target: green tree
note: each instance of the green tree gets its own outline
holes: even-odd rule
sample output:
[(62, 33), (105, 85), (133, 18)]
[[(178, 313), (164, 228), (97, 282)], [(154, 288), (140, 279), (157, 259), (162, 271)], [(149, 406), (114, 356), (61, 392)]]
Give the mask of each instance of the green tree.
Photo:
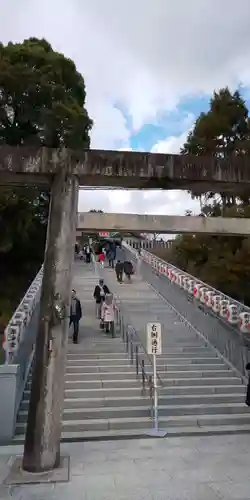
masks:
[[(210, 110), (206, 113), (202, 113), (196, 121), (193, 129), (188, 135), (187, 140), (182, 149), (182, 154), (192, 154), (198, 156), (202, 156), (206, 155), (221, 158), (233, 156), (249, 154), (250, 150), (250, 121), (248, 115), (248, 110), (244, 101), (238, 91), (231, 93), (227, 87), (214, 93), (210, 103)], [(195, 197), (199, 197), (205, 194), (205, 200), (212, 199), (220, 199), (213, 193), (204, 193), (200, 191), (190, 193)], [(223, 193), (218, 193), (223, 201), (224, 206), (236, 203), (233, 196), (229, 197)]]
[[(250, 293), (248, 284), (250, 280), (250, 268), (248, 264), (250, 255), (250, 239), (242, 237), (211, 236), (199, 234), (178, 236), (165, 254), (165, 258), (174, 264), (204, 281), (239, 300), (250, 304)], [(247, 107), (238, 91), (231, 93), (227, 87), (215, 92), (210, 102), (210, 108), (207, 113), (203, 113), (199, 116), (182, 149), (182, 154), (193, 154), (199, 156), (208, 155), (220, 158), (226, 158), (231, 156), (250, 155), (250, 125)], [(205, 204), (202, 208), (202, 212), (205, 216), (214, 217), (250, 217), (249, 191), (241, 199), (222, 193), (205, 193), (201, 191), (191, 193), (193, 197), (199, 197), (203, 195)], [(192, 211), (186, 211), (186, 215), (193, 216)]]
[(84, 106), (86, 97), (84, 79), (76, 69), (74, 62), (67, 58), (62, 54), (55, 52), (47, 41), (31, 38), (20, 44), (10, 43), (6, 46), (0, 45), (0, 144), (21, 145), (42, 145), (55, 148), (64, 145), (72, 149), (88, 148), (90, 144), (89, 133), (92, 127), (92, 123)]
[[(35, 145), (55, 148), (65, 146), (74, 149), (89, 148), (92, 123), (85, 108), (86, 91), (83, 77), (76, 69), (74, 62), (52, 49), (51, 45), (44, 39), (31, 38), (21, 43), (4, 45), (0, 44), (0, 145), (23, 146)], [(5, 296), (11, 296), (17, 289), (17, 301), (43, 260), (49, 201), (49, 192), (43, 192), (37, 187), (8, 188), (1, 186), (0, 193), (0, 229), (1, 233), (0, 252), (0, 265), (1, 283)], [(21, 282), (20, 272), (23, 278), (22, 291), (17, 284)]]

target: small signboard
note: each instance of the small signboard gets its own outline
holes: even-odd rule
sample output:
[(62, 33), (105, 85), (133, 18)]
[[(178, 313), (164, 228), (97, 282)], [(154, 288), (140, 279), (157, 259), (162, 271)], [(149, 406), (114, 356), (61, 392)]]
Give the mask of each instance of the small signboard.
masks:
[(162, 349), (161, 328), (161, 323), (148, 323), (147, 326), (147, 350), (148, 354), (155, 355), (159, 355), (162, 353)]
[(99, 232), (99, 237), (109, 238), (110, 234), (111, 233), (107, 232), (103, 231), (105, 232)]

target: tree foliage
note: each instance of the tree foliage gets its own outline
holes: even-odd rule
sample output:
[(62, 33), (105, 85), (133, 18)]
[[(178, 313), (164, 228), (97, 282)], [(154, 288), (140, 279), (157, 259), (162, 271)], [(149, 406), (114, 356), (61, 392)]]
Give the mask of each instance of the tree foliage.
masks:
[(194, 129), (189, 134), (187, 140), (183, 147), (182, 154), (192, 154), (200, 156), (204, 155), (208, 155), (216, 157), (227, 157), (232, 154), (235, 155), (246, 154), (249, 150), (249, 125), (248, 110), (244, 101), (238, 91), (231, 93), (228, 88), (219, 90), (219, 92), (215, 92), (210, 102), (210, 110), (206, 113), (201, 113), (195, 123)]
[[(202, 113), (196, 121), (193, 129), (188, 135), (187, 140), (182, 149), (182, 154), (193, 154), (197, 156), (213, 156), (219, 158), (225, 158), (230, 156), (249, 155), (250, 151), (250, 121), (248, 115), (248, 109), (238, 90), (232, 94), (227, 87), (214, 93), (213, 97), (210, 102), (210, 110), (206, 113)], [(204, 195), (206, 201), (210, 199), (221, 199), (224, 205), (235, 204), (235, 197), (229, 197), (223, 193), (204, 193), (200, 191), (191, 193), (194, 197)], [(249, 192), (244, 200), (248, 202)]]
[[(74, 62), (59, 53), (54, 51), (49, 43), (43, 39), (30, 38), (22, 43), (4, 45), (0, 43), (0, 146), (6, 144), (13, 146), (20, 145), (46, 146), (55, 148), (63, 146), (79, 149), (89, 148), (90, 142), (89, 134), (92, 126), (92, 122), (85, 108), (86, 91), (83, 77), (76, 69)], [(41, 264), (43, 259), (49, 201), (49, 193), (40, 191), (36, 186), (29, 187), (25, 185), (19, 188), (0, 186), (0, 261), (1, 287), (4, 291), (5, 296), (11, 296), (17, 290), (17, 302), (19, 298), (18, 274), (22, 274), (25, 283), (23, 288), (27, 288), (27, 280), (32, 279), (36, 270)], [(14, 276), (17, 276), (16, 285), (13, 285)]]
[(6, 46), (0, 45), (0, 144), (21, 145), (44, 145), (50, 147), (58, 147), (62, 145), (72, 148), (88, 148), (90, 143), (89, 134), (92, 124), (84, 107), (86, 95), (83, 77), (77, 71), (74, 63), (63, 55), (54, 51), (47, 41), (32, 38), (20, 44), (10, 43)]
[[(250, 238), (219, 236), (198, 235), (183, 235), (176, 238), (171, 246), (166, 252), (164, 257), (174, 264), (215, 287), (239, 300), (250, 304)], [(250, 155), (250, 125), (247, 107), (238, 91), (231, 94), (227, 88), (214, 93), (208, 113), (202, 113), (196, 122), (183, 147), (182, 154), (194, 154), (198, 156), (211, 155), (218, 157), (226, 157), (244, 155)], [(204, 195), (205, 204), (202, 208), (202, 212), (205, 216), (216, 217), (220, 216), (229, 217), (250, 217), (249, 191), (240, 200), (233, 196), (229, 197), (222, 193), (200, 193), (192, 193), (194, 197)], [(188, 215), (192, 215), (189, 211)]]

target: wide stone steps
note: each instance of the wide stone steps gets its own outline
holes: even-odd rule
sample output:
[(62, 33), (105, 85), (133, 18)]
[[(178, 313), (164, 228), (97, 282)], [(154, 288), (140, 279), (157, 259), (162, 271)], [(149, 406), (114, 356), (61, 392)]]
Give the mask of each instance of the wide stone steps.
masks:
[[(79, 394), (74, 397), (64, 398), (64, 409), (83, 408), (97, 408), (121, 406), (144, 406), (148, 407), (148, 398), (143, 399), (138, 397), (138, 395), (134, 396), (126, 397), (119, 396), (115, 397), (94, 397), (90, 398), (86, 397), (79, 397)], [(169, 395), (171, 396), (161, 395), (161, 406), (173, 405), (195, 405), (204, 404), (208, 405), (212, 404), (233, 403), (244, 403), (245, 397), (243, 393), (236, 394), (223, 394), (203, 395), (205, 394), (197, 395)], [(28, 399), (24, 399), (21, 405), (21, 411), (28, 411)]]
[[(115, 378), (117, 382), (117, 380), (131, 379), (135, 379), (135, 371), (124, 370), (124, 371), (108, 371), (93, 372), (89, 373), (87, 372), (83, 372), (79, 370), (72, 372), (68, 370), (65, 375), (66, 378), (66, 382), (75, 380), (80, 381), (104, 381), (109, 380)], [(229, 370), (215, 369), (217, 370), (185, 370), (181, 369), (177, 371), (178, 370), (170, 370), (165, 371), (159, 371), (161, 378), (163, 382), (169, 379), (176, 379), (185, 378), (188, 376), (189, 379), (204, 378), (216, 378), (220, 377), (229, 379), (233, 377)], [(150, 374), (152, 371), (150, 369)]]
[[(213, 404), (177, 405), (164, 405), (160, 404), (158, 409), (159, 417), (181, 416), (192, 415), (214, 415), (218, 414), (222, 415), (237, 414), (248, 414), (250, 423), (250, 417), (248, 409), (243, 403), (233, 403)], [(151, 415), (150, 409), (146, 406), (113, 406), (111, 401), (111, 405), (108, 409), (106, 406), (101, 408), (102, 419), (123, 418), (126, 414), (126, 418), (139, 418), (150, 417)], [(100, 407), (92, 408), (65, 408), (63, 414), (63, 420), (69, 421), (70, 420), (97, 420), (100, 416)], [(18, 422), (26, 422), (27, 418), (27, 411), (19, 411)]]
[[(101, 378), (97, 380), (87, 380), (83, 377), (75, 378), (70, 380), (68, 379), (65, 380), (65, 389), (99, 389), (104, 388), (109, 389), (122, 387), (120, 388), (138, 387), (139, 383), (135, 376), (132, 378), (114, 379), (108, 374), (111, 377), (106, 379)], [(241, 385), (241, 380), (236, 377), (201, 377), (187, 377), (188, 376), (190, 372), (188, 372), (186, 377), (173, 378), (166, 378), (162, 379), (165, 388), (170, 387), (183, 386), (181, 387), (218, 385), (223, 386), (228, 384), (228, 380), (232, 384), (237, 385)], [(31, 385), (30, 381), (27, 386), (30, 390)], [(164, 390), (161, 386), (159, 390)]]
[[(125, 433), (123, 432), (123, 436), (129, 437), (131, 429), (133, 431), (139, 430), (139, 436), (143, 431), (143, 434), (149, 432), (152, 427), (152, 419), (149, 417), (138, 416), (140, 417), (126, 417), (105, 419), (107, 418), (79, 420), (65, 420), (63, 417), (62, 426), (63, 433), (72, 433), (76, 432), (81, 433), (93, 431), (99, 432), (101, 437), (100, 431), (111, 431), (108, 437), (112, 437), (112, 431), (124, 431), (126, 430), (130, 432)], [(230, 414), (230, 415), (218, 413), (214, 415), (196, 415), (187, 415), (164, 417), (159, 418), (159, 425), (161, 429), (168, 431), (168, 427), (178, 427), (180, 433), (180, 428), (191, 427), (190, 432), (193, 433), (196, 427), (200, 428), (204, 427), (220, 426), (223, 432), (223, 426), (234, 426), (248, 425), (250, 429), (250, 417), (249, 413), (237, 414)], [(18, 421), (16, 430), (18, 434), (23, 434), (26, 429), (26, 424), (20, 423)], [(236, 427), (235, 432), (239, 432), (241, 430)]]
[[(230, 397), (234, 398), (233, 403), (238, 396), (239, 402), (245, 400), (245, 387), (242, 385), (222, 385), (218, 386), (200, 386), (168, 387), (159, 389), (161, 403), (166, 399), (176, 398), (180, 402), (181, 400), (185, 404), (186, 398), (194, 399), (199, 402), (201, 398), (208, 398), (208, 400), (212, 402), (216, 398), (229, 398), (226, 402), (231, 402)], [(141, 388), (137, 387), (108, 389), (104, 388), (98, 389), (68, 389), (64, 391), (65, 397), (65, 402), (79, 400), (81, 405), (81, 401), (87, 401), (86, 405), (90, 405), (91, 402), (97, 400), (113, 401), (117, 400), (122, 402), (124, 399), (133, 400), (133, 402), (136, 398), (136, 404), (140, 405), (142, 401), (140, 397), (142, 394)], [(25, 391), (21, 408), (27, 408), (30, 394), (30, 391)], [(146, 400), (148, 405), (148, 400), (146, 396)]]
[[(189, 371), (190, 372), (200, 371), (205, 372), (224, 372), (226, 367), (222, 364), (184, 364), (180, 364), (159, 365), (157, 370), (162, 379), (165, 373), (171, 373), (176, 372), (180, 373)], [(66, 372), (66, 376), (80, 373), (95, 377), (105, 375), (110, 369), (108, 365), (92, 366), (77, 365), (75, 366), (68, 366)], [(117, 365), (113, 368), (116, 374), (125, 374), (132, 373), (134, 377), (134, 368), (131, 372), (131, 365)], [(152, 371), (151, 365), (144, 364), (147, 371)]]
[[(208, 350), (207, 348), (205, 352), (200, 356), (195, 353), (185, 353), (181, 354), (175, 353), (171, 354), (171, 353), (160, 355), (162, 356), (157, 357), (157, 366), (168, 366), (168, 364), (174, 363), (194, 364), (198, 363), (221, 364), (225, 367), (225, 363), (219, 358), (211, 357), (211, 352), (207, 352)], [(119, 365), (124, 364), (127, 366), (130, 364), (128, 359), (113, 357), (98, 358), (98, 359), (81, 358), (79, 353), (79, 357), (74, 359), (70, 358), (67, 359), (67, 366), (77, 366), (81, 365), (88, 366), (102, 366), (112, 362), (113, 365)]]
[[(250, 432), (250, 413), (245, 404), (245, 387), (237, 373), (219, 356), (216, 351), (179, 319), (177, 315), (170, 310), (165, 302), (137, 277), (133, 277), (132, 285), (120, 285), (115, 282), (114, 273), (109, 270), (104, 270), (110, 288), (120, 296), (124, 313), (129, 315), (129, 321), (136, 329), (141, 343), (146, 345), (146, 321), (160, 321), (163, 325), (163, 354), (157, 357), (157, 369), (159, 377), (159, 426), (170, 435), (185, 435)], [(80, 268), (76, 264), (74, 284), (83, 306), (84, 316), (81, 324), (79, 344), (75, 346), (69, 341), (65, 374), (64, 407), (62, 419), (62, 440), (72, 440), (142, 437), (148, 434), (153, 427), (152, 408), (148, 386), (142, 391), (141, 378), (136, 376), (135, 364), (132, 364), (117, 330), (117, 338), (112, 339), (99, 329), (99, 322), (95, 317), (92, 295), (97, 279), (93, 277), (92, 268), (82, 264)], [(21, 405), (16, 428), (16, 442), (22, 442), (26, 427), (31, 383), (29, 379)], [(148, 357), (144, 355), (146, 374), (152, 374), (152, 367)]]

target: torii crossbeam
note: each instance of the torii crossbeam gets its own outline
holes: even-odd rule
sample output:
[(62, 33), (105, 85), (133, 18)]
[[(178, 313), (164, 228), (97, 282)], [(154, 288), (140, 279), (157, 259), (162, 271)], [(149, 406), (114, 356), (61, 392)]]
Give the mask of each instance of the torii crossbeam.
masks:
[(86, 187), (91, 186), (132, 189), (176, 189), (201, 191), (226, 192), (236, 195), (246, 190), (247, 185), (250, 185), (250, 178), (249, 157), (230, 157), (223, 159), (211, 157), (206, 157), (124, 151), (105, 151), (101, 150), (73, 151), (65, 149), (60, 150), (45, 148), (0, 146), (0, 184), (8, 183), (8, 182), (17, 184), (38, 183), (50, 185), (52, 176), (56, 175), (64, 164), (69, 174), (78, 176), (79, 184)]
[(207, 217), (193, 216), (153, 215), (131, 214), (123, 214), (90, 212), (86, 213), (78, 213), (77, 232), (84, 231), (82, 232), (108, 231), (121, 233), (126, 232), (169, 234), (192, 234), (199, 233), (213, 235), (219, 235), (232, 236), (234, 235), (243, 236), (241, 235), (250, 236), (250, 219), (242, 218)]

